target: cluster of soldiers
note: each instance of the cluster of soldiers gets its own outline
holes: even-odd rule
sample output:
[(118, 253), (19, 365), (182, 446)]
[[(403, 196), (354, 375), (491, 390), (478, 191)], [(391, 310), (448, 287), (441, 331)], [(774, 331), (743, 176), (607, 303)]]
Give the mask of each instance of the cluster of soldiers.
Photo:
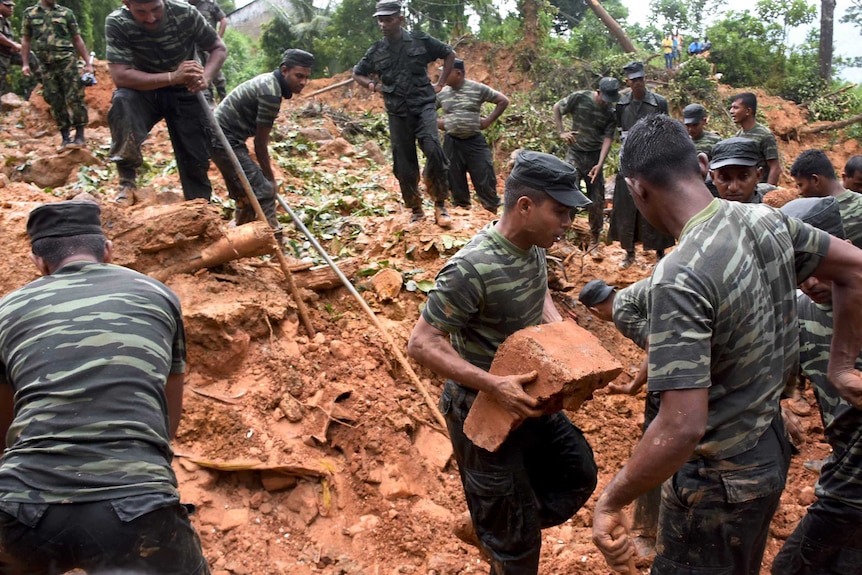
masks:
[[(809, 149), (794, 162), (791, 172), (803, 197), (780, 210), (752, 202), (763, 173), (773, 185), (781, 173), (773, 140), (755, 122), (756, 101), (741, 93), (731, 103), (740, 136), (719, 142), (705, 130), (706, 110), (697, 105), (686, 107), (683, 124), (667, 115), (667, 101), (645, 87), (643, 64), (634, 61), (623, 69), (631, 92), (621, 97), (617, 80), (603, 77), (597, 89), (575, 92), (554, 105), (555, 119), (570, 163), (541, 152), (519, 151), (505, 184), (500, 215), (443, 266), (408, 343), (409, 355), (447, 380), (440, 400), (464, 488), (473, 540), (490, 559), (493, 574), (537, 574), (544, 528), (568, 521), (596, 490), (598, 470), (589, 441), (562, 411), (547, 415), (523, 387), (538, 374), (490, 375), (488, 371), (498, 347), (509, 335), (527, 326), (562, 320), (548, 292), (546, 250), (565, 236), (575, 209), (588, 208), (594, 248), (598, 246), (604, 202), (602, 170), (617, 124), (624, 137), (610, 228), (633, 263), (636, 239), (663, 256), (651, 277), (617, 293), (604, 283), (590, 283), (580, 295), (585, 304), (649, 351), (641, 375), (618, 390), (633, 393), (645, 382), (649, 392), (643, 439), (595, 503), (592, 538), (613, 569), (629, 574), (636, 547), (623, 511), (630, 502), (660, 487), (648, 525), (656, 542), (652, 573), (758, 573), (770, 523), (787, 477), (791, 451), (778, 399), (801, 369), (815, 387), (833, 454), (823, 467), (816, 500), (773, 564), (777, 574), (858, 572), (862, 566), (861, 438), (862, 368), (862, 201), (855, 191), (862, 187), (862, 157), (847, 162), (842, 186), (824, 153)], [(0, 569), (5, 573), (107, 572), (210, 573), (186, 506), (180, 503), (170, 444), (180, 422), (186, 354), (182, 314), (177, 296), (160, 282), (111, 264), (113, 248), (103, 233), (98, 204), (73, 200), (39, 206), (27, 219), (33, 262), (43, 277), (0, 299), (0, 433), (6, 449), (0, 461)], [(215, 129), (220, 129), (275, 227), (275, 184), (266, 144), (281, 102), (304, 89), (315, 59), (308, 51), (286, 50), (278, 69), (246, 81), (221, 99), (211, 126), (197, 95), (215, 83), (227, 52), (219, 34), (193, 6), (176, 0), (128, 0), (106, 20), (107, 60), (115, 90), (109, 120), (120, 181), (118, 202), (133, 202), (142, 143), (160, 118), (167, 122), (186, 198), (210, 198), (209, 159), (223, 170), (241, 222), (252, 217)], [(455, 205), (470, 205), (465, 173), (470, 173), (482, 207), (496, 213), (500, 202), (482, 133), (509, 104), (505, 95), (465, 79), (466, 66), (449, 46), (423, 33), (404, 31), (401, 4), (383, 0), (373, 13), (383, 34), (353, 70), (361, 86), (383, 94), (389, 118), (396, 176), (413, 221), (423, 218), (416, 141), (428, 159), (424, 176), (439, 226), (451, 225), (445, 204), (450, 187)], [(462, 429), (477, 392), (486, 391), (521, 423), (493, 454), (472, 444)], [(50, 19), (59, 31), (68, 15), (50, 0), (41, 0), (26, 23), (19, 53), (27, 70), (31, 45), (44, 67), (68, 65), (67, 58), (42, 52), (39, 29)], [(68, 25), (68, 44), (82, 56), (86, 51), (74, 26)], [(443, 59), (440, 79), (432, 86), (426, 66)], [(563, 132), (562, 116), (573, 115), (572, 130)], [(494, 102), (493, 112), (483, 117), (482, 102)], [(253, 136), (257, 164), (245, 144)]]

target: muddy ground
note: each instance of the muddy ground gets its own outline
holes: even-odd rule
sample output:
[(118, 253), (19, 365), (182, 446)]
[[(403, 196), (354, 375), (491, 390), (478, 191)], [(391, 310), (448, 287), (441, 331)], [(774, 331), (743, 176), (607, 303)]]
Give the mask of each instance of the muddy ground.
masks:
[[(487, 572), (477, 550), (452, 537), (451, 524), (466, 509), (450, 448), (426, 402), (387, 347), (385, 339), (345, 288), (303, 290), (316, 334), (310, 338), (301, 325), (281, 271), (269, 258), (246, 258), (208, 270), (171, 276), (166, 282), (182, 299), (189, 343), (189, 372), (174, 465), (184, 500), (198, 506), (194, 521), (216, 575), (292, 574), (449, 575)], [(128, 229), (159, 235), (151, 214), (181, 200), (166, 127), (157, 124), (143, 150), (149, 164), (146, 186), (150, 199), (130, 208), (112, 204), (117, 175), (107, 157), (110, 135), (105, 122), (112, 88), (103, 65), (97, 86), (87, 90), (91, 116), (87, 149), (58, 152), (59, 139), (39, 93), (18, 107), (5, 107), (0, 122), (0, 239), (8, 256), (0, 260), (0, 294), (34, 279), (24, 226), (28, 211), (41, 202), (70, 198), (84, 189), (102, 203), (107, 234), (117, 240), (119, 263), (148, 270), (177, 263), (168, 255), (148, 252), (140, 242), (122, 244)], [(351, 278), (402, 352), (425, 297), (403, 287), (389, 300), (377, 295), (367, 276), (375, 266), (394, 268), (417, 284), (432, 279), (447, 257), (493, 218), (476, 203), (472, 209), (453, 209), (454, 228), (444, 234), (429, 220), (411, 226), (389, 166), (374, 145), (364, 145), (361, 134), (354, 144), (341, 140), (291, 150), (294, 158), (313, 165), (315, 170), (350, 176), (368, 185), (349, 197), (337, 186), (311, 194), (287, 161), (275, 169), (292, 207), (317, 207), (330, 201), (343, 225), (323, 240), (329, 250), (359, 261), (362, 271)], [(600, 472), (597, 494), (567, 524), (543, 532), (542, 573), (610, 573), (589, 537), (594, 499), (628, 457), (640, 434), (644, 398), (599, 393), (572, 416), (592, 444)], [(808, 433), (772, 525), (763, 571), (812, 501), (816, 474), (802, 464), (828, 454), (815, 401), (810, 393), (793, 405)], [(284, 103), (276, 130), (284, 136), (303, 130), (341, 135), (345, 117), (359, 118), (365, 112), (382, 113), (382, 100), (350, 85), (313, 98), (296, 98)], [(624, 255), (616, 245), (605, 248), (605, 259), (599, 263), (584, 255), (575, 233), (554, 249), (574, 290), (554, 294), (562, 311), (585, 282), (598, 277), (622, 287), (650, 274), (655, 259), (639, 252), (637, 265), (623, 271), (617, 266)], [(565, 314), (593, 332), (625, 367), (623, 378), (634, 373), (643, 353), (610, 326), (601, 324), (577, 305)], [(491, 59), (475, 57), (470, 76), (510, 93), (531, 88), (506, 54)], [(805, 147), (824, 147), (838, 167), (859, 150), (858, 142), (829, 134), (803, 141), (779, 140), (785, 166)], [(761, 95), (761, 106), (777, 133), (789, 133), (806, 121), (795, 105)], [(218, 205), (195, 207), (217, 229), (228, 225)], [(429, 371), (413, 366), (433, 398), (438, 397), (442, 381)], [(518, 142), (506, 142), (498, 151), (501, 183), (507, 173), (506, 158)], [(210, 173), (218, 200), (228, 199), (216, 168)], [(345, 76), (311, 82), (305, 93), (345, 80)], [(356, 205), (373, 205), (375, 210), (351, 211)], [(647, 573), (648, 559), (638, 564)]]

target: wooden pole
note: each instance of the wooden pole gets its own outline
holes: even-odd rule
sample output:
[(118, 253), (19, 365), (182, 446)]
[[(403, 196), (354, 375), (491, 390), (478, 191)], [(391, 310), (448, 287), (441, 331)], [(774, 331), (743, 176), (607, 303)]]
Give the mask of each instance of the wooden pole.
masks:
[(314, 91), (302, 97), (306, 98), (310, 98), (315, 96), (338, 88), (352, 83), (354, 80), (352, 77), (347, 80), (342, 81), (324, 88)]
[[(199, 91), (196, 95), (213, 130), (231, 162), (232, 166), (243, 186), (250, 204), (253, 208), (258, 220), (268, 222), (265, 215), (236, 156), (204, 97), (203, 92)], [(309, 337), (313, 338), (316, 333), (311, 322), (307, 308), (299, 293), (285, 257), (278, 242), (275, 242), (274, 254), (278, 260), (279, 264), (286, 279), (291, 295), (296, 303), (299, 315)], [(273, 234), (277, 231), (273, 229)]]

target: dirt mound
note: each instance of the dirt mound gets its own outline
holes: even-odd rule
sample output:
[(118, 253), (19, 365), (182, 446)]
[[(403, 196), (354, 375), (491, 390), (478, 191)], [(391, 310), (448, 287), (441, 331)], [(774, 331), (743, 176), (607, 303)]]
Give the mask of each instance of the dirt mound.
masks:
[[(199, 507), (194, 520), (216, 575), (312, 574), (468, 574), (488, 571), (477, 550), (451, 535), (451, 524), (465, 509), (459, 478), (443, 431), (388, 349), (385, 340), (345, 288), (303, 290), (316, 334), (304, 332), (280, 268), (268, 258), (244, 258), (207, 270), (171, 276), (167, 281), (183, 303), (189, 346), (189, 371), (175, 464), (183, 498)], [(42, 202), (69, 198), (85, 190), (103, 203), (107, 234), (115, 239), (120, 261), (158, 268), (188, 260), (188, 252), (147, 251), (147, 241), (208, 242), (223, 231), (230, 206), (218, 171), (211, 170), (217, 202), (198, 215), (206, 224), (197, 234), (168, 234), (156, 214), (176, 201), (179, 184), (165, 127), (159, 123), (143, 149), (153, 202), (127, 209), (110, 203), (117, 177), (105, 154), (111, 137), (104, 125), (112, 88), (103, 63), (99, 63), (97, 86), (86, 89), (92, 115), (88, 147), (96, 161), (93, 165), (57, 154), (58, 139), (41, 97), (0, 119), (4, 136), (0, 141), (0, 237), (7, 253), (0, 264), (0, 292), (5, 293), (35, 278), (24, 228), (28, 211)], [(443, 234), (430, 220), (410, 225), (389, 166), (368, 159), (368, 150), (344, 137), (317, 157), (314, 172), (344, 175), (326, 188), (312, 188), (296, 163), (313, 152), (294, 150), (277, 162), (276, 177), (283, 180), (286, 200), (310, 220), (341, 218), (340, 226), (320, 236), (331, 253), (359, 262), (352, 278), (402, 352), (424, 299), (421, 288), (459, 247), (493, 218), (479, 207), (451, 209), (455, 226)], [(560, 262), (558, 274), (576, 290), (554, 295), (577, 323), (593, 332), (624, 367), (623, 377), (632, 377), (643, 354), (633, 344), (577, 306), (566, 308), (574, 292), (590, 279), (599, 278), (622, 287), (650, 274), (655, 257), (639, 253), (637, 264), (624, 271), (617, 267), (625, 254), (616, 246), (609, 246), (601, 263), (586, 257), (574, 238), (553, 250)], [(572, 416), (594, 448), (600, 474), (597, 495), (632, 452), (643, 418), (643, 399), (598, 393)], [(352, 83), (318, 95), (286, 100), (276, 128), (282, 136), (302, 128), (323, 128), (337, 138), (359, 112), (383, 113), (383, 100)], [(828, 453), (816, 407), (800, 419), (809, 439), (795, 460), (767, 550), (766, 567), (812, 500), (815, 475), (801, 463)], [(542, 572), (605, 574), (609, 570), (590, 540), (593, 499), (572, 520), (543, 532)], [(530, 89), (510, 54), (472, 46), (457, 47), (470, 63), (470, 76), (509, 92)], [(70, 168), (64, 184), (46, 188), (13, 180), (35, 162), (49, 160), (52, 173)], [(794, 106), (763, 96), (760, 103), (776, 131), (805, 121)], [(378, 296), (368, 277), (381, 268), (398, 270), (407, 281), (401, 290)], [(779, 140), (785, 163), (804, 147), (827, 145), (826, 135), (801, 142)], [(850, 142), (833, 144), (829, 152), (838, 167), (859, 145)], [(433, 397), (440, 394), (441, 379), (417, 365), (416, 370)], [(347, 79), (348, 75), (311, 81), (307, 94)], [(360, 182), (360, 195), (346, 194), (344, 181)], [(291, 141), (283, 136), (273, 147), (287, 146)], [(292, 235), (299, 250), (304, 238)]]

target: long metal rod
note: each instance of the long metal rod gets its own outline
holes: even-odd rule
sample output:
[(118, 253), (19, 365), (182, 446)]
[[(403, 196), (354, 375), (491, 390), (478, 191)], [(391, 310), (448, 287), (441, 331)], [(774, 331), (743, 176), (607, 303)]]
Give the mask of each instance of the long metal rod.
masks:
[(384, 327), (379, 321), (376, 315), (349, 280), (337, 266), (305, 225), (296, 215), (280, 194), (276, 194), (277, 200), (282, 207), (290, 216), (296, 226), (305, 236), (357, 301), (383, 336), (397, 360), (421, 394), (434, 417), (442, 428), (443, 433), (448, 435), (446, 421), (438, 409), (436, 403), (407, 360)]
[[(258, 220), (267, 222), (266, 217), (235, 154), (207, 102), (202, 91), (198, 91), (196, 95), (200, 104), (203, 108), (210, 125), (231, 162), (232, 166), (244, 188), (248, 201), (252, 206)], [(287, 261), (277, 241), (274, 241), (275, 248), (273, 253), (276, 257), (287, 282), (289, 290), (297, 306), (299, 315), (309, 337), (314, 337), (316, 333), (311, 322), (306, 305), (300, 295)], [(274, 234), (276, 230), (271, 228)]]

